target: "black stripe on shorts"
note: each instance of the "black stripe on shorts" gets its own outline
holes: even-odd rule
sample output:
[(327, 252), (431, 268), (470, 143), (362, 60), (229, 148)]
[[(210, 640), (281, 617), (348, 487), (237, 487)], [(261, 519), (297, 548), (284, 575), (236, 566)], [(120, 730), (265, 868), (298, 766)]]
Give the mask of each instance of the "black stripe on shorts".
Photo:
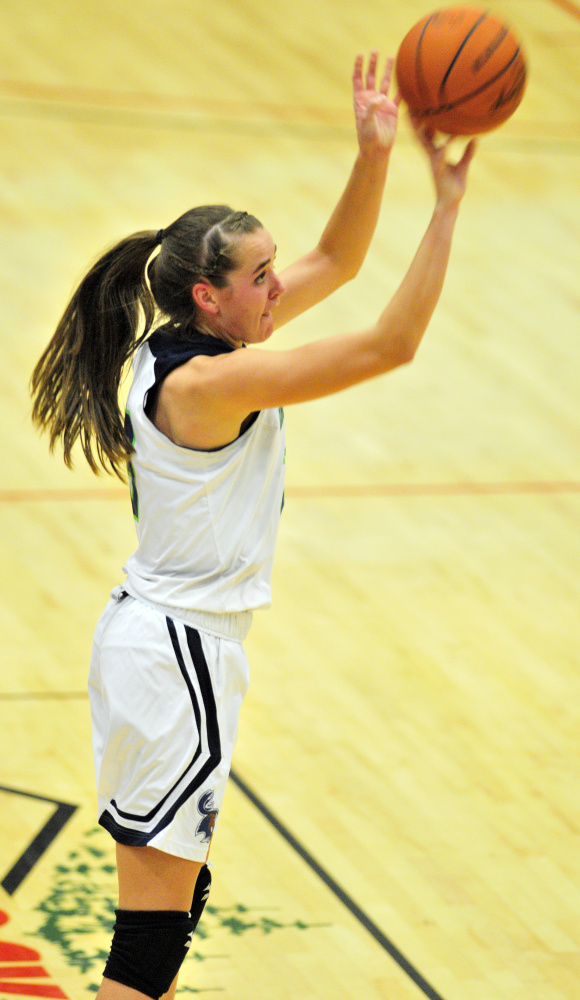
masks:
[[(205, 712), (205, 729), (209, 754), (208, 759), (172, 805), (161, 817), (153, 829), (148, 831), (140, 831), (119, 823), (108, 809), (99, 816), (99, 822), (113, 837), (117, 842), (130, 846), (144, 846), (161, 830), (171, 822), (179, 809), (204, 783), (208, 777), (221, 761), (221, 745), (217, 712), (209, 671), (199, 633), (189, 625), (183, 625), (192, 662), (196, 675)], [(177, 780), (160, 801), (144, 816), (121, 811), (114, 800), (110, 801), (118, 816), (135, 824), (148, 823), (160, 812), (167, 801), (195, 765), (202, 752), (202, 717), (196, 691), (182, 653), (174, 621), (167, 616), (166, 623), (177, 662), (189, 692), (199, 737), (199, 742), (193, 758)]]

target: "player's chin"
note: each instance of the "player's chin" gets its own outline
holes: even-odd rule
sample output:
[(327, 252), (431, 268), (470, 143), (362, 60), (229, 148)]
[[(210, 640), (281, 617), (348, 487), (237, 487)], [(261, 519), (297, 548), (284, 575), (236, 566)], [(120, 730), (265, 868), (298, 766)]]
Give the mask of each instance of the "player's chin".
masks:
[(263, 314), (260, 321), (259, 336), (260, 341), (262, 342), (268, 339), (274, 331), (274, 320), (272, 312), (268, 312)]

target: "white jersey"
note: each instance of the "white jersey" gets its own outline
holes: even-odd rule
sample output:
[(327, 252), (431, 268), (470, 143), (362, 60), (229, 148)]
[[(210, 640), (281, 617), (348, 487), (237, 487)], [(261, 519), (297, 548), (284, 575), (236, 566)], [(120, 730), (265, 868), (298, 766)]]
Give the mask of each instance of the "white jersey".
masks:
[(157, 429), (147, 414), (148, 394), (156, 392), (168, 373), (197, 354), (213, 355), (230, 351), (230, 346), (212, 337), (195, 333), (191, 340), (178, 339), (161, 329), (153, 334), (136, 352), (133, 365), (133, 382), (128, 396), (126, 429), (135, 449), (129, 468), (133, 507), (138, 537), (138, 548), (126, 563), (127, 591), (146, 602), (182, 610), (194, 610), (218, 614), (249, 611), (271, 605), (271, 572), (284, 491), (285, 437), (283, 411), (276, 409), (261, 411), (249, 428), (234, 441), (218, 450), (202, 451), (176, 445)]

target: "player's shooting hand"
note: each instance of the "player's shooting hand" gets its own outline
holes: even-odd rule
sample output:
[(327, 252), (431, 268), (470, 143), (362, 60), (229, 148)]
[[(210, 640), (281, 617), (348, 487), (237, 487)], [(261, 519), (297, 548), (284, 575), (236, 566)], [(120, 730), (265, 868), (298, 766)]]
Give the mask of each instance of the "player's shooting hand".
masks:
[(392, 57), (387, 58), (384, 74), (377, 90), (376, 77), (378, 54), (377, 50), (373, 50), (370, 55), (366, 77), (363, 81), (363, 66), (364, 58), (361, 53), (356, 57), (353, 75), (353, 90), (355, 119), (360, 150), (364, 156), (389, 153), (395, 140), (398, 117), (399, 93), (391, 100), (388, 95), (394, 61)]
[(411, 114), (411, 120), (415, 131), (420, 142), (428, 157), (434, 180), (438, 206), (449, 206), (458, 205), (465, 192), (468, 169), (477, 147), (477, 139), (472, 139), (468, 142), (460, 159), (455, 164), (448, 160), (449, 145), (453, 137), (449, 137), (440, 143), (435, 142), (435, 130)]

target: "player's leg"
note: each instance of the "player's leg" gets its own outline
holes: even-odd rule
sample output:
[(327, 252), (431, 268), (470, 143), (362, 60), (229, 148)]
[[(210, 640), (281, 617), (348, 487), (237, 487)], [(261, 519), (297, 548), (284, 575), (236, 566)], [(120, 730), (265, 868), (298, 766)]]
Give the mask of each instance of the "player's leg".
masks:
[[(197, 927), (210, 893), (212, 879), (210, 870), (207, 864), (204, 864), (199, 871), (196, 882), (191, 905), (190, 911), (194, 932)], [(168, 991), (161, 998), (161, 1000), (174, 1000), (178, 977), (177, 975)]]
[(190, 911), (196, 880), (203, 863), (179, 857), (151, 847), (130, 847), (116, 843), (116, 855), (119, 886), (119, 908), (130, 910), (175, 910)]
[(174, 979), (172, 984), (170, 988), (161, 998), (161, 1000), (174, 1000), (175, 996), (178, 979), (178, 974)]
[(167, 994), (171, 1000), (179, 967), (187, 951), (190, 937), (205, 902), (197, 906), (196, 920), (190, 920), (197, 877), (204, 863), (176, 857), (149, 847), (130, 847), (117, 844), (117, 861), (119, 884), (119, 905), (115, 934), (104, 979), (97, 995), (98, 1000), (140, 1000)]
[[(200, 632), (126, 596), (111, 603), (96, 636), (90, 683), (100, 821), (116, 840), (126, 840), (117, 850), (120, 897), (112, 946), (98, 1000), (139, 1000), (169, 995), (209, 889), (209, 871), (201, 859), (205, 859), (220, 809), (235, 743), (239, 710), (248, 684), (248, 664), (240, 642)], [(141, 779), (147, 774), (146, 796), (140, 799)], [(164, 710), (160, 714), (158, 692), (163, 683)], [(158, 846), (129, 846), (153, 838)], [(172, 848), (188, 852), (188, 860), (172, 854)], [(194, 886), (203, 897), (196, 900)], [(200, 746), (205, 753), (197, 760)]]

